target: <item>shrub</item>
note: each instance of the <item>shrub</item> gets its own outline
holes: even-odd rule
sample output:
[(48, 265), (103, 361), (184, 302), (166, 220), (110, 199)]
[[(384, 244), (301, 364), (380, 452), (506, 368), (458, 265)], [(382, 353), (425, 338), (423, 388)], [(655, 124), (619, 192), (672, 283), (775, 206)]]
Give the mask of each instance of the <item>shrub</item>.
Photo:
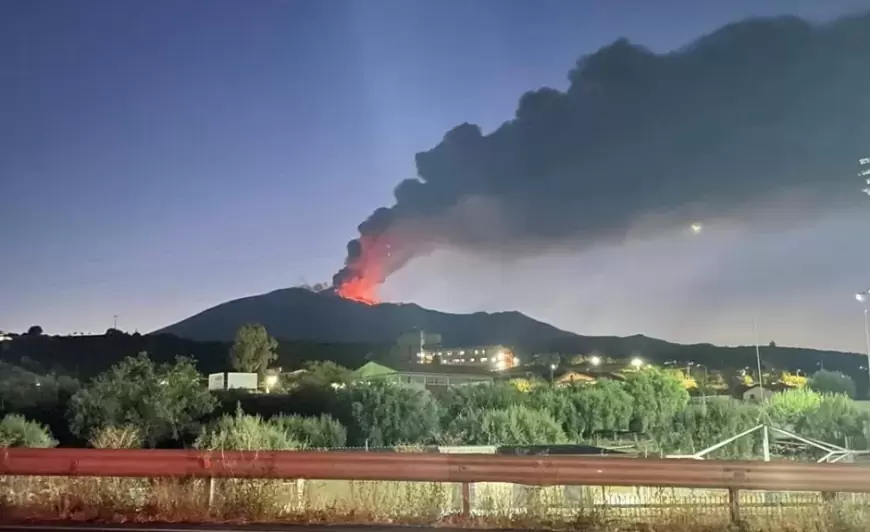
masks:
[(289, 450), (301, 448), (300, 443), (291, 439), (281, 426), (265, 421), (259, 416), (244, 415), (239, 408), (235, 415), (225, 415), (201, 431), (194, 444), (194, 448), (206, 450)]
[(132, 425), (123, 425), (121, 426), (109, 426), (96, 430), (92, 435), (88, 442), (91, 447), (101, 449), (128, 449), (141, 448), (143, 443), (141, 432), (138, 428)]
[(28, 420), (21, 415), (13, 414), (8, 414), (0, 420), (0, 447), (16, 447), (49, 448), (57, 446), (57, 442), (46, 427), (36, 422)]
[(436, 440), (440, 431), (440, 407), (428, 391), (417, 387), (381, 382), (351, 385), (338, 393), (335, 414), (342, 416), (341, 420), (348, 430), (348, 439), (352, 445), (379, 447), (407, 444), (429, 444)]
[(844, 394), (850, 398), (854, 398), (856, 393), (856, 387), (854, 381), (848, 376), (840, 372), (834, 371), (820, 370), (812, 375), (809, 380), (809, 387), (814, 390), (821, 393)]
[(304, 447), (319, 449), (345, 447), (347, 440), (347, 430), (343, 425), (325, 413), (318, 417), (305, 417), (296, 415), (286, 416), (279, 416), (271, 421), (282, 428), (291, 440), (300, 442)]
[(489, 410), (472, 410), (461, 415), (450, 424), (447, 430), (447, 438), (450, 442), (461, 443), (465, 445), (532, 445), (565, 443), (567, 438), (560, 424), (547, 413), (520, 405), (514, 405), (505, 409)]

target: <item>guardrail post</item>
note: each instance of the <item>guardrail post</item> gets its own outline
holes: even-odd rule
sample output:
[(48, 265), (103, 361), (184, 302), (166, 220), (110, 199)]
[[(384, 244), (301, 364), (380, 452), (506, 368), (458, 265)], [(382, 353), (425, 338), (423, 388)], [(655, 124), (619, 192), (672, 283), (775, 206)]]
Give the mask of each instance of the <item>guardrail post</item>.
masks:
[(470, 483), (466, 482), (462, 482), (461, 487), (462, 507), (461, 514), (464, 519), (469, 518), (471, 513), (471, 494)]
[(207, 495), (207, 509), (210, 511), (212, 508), (214, 503), (215, 489), (215, 481), (214, 477), (209, 477), (206, 479)]
[(740, 517), (739, 490), (735, 488), (729, 488), (728, 493), (730, 520), (732, 524), (739, 524), (741, 520)]

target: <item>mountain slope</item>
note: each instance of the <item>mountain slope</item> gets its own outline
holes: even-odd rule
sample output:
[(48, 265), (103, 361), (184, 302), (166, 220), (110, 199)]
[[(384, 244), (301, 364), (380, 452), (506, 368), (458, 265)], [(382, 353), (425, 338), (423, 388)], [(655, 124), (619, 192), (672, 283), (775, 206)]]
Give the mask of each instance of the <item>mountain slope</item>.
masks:
[(578, 336), (533, 319), (518, 312), (451, 314), (426, 309), (414, 304), (383, 304), (371, 306), (338, 297), (328, 292), (317, 293), (301, 288), (289, 288), (223, 303), (158, 331), (198, 341), (226, 341), (232, 339), (238, 327), (246, 323), (254, 322), (263, 324), (274, 337), (284, 340), (300, 340), (324, 342), (350, 342), (392, 344), (401, 333), (420, 328), (443, 335), (445, 345), (468, 345), (501, 344), (532, 346), (548, 345), (555, 341), (564, 341)]

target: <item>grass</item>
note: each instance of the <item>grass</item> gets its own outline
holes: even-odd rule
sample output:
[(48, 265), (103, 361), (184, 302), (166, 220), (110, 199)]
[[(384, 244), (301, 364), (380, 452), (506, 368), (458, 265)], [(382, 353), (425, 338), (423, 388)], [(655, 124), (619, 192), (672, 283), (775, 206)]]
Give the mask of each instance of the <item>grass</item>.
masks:
[[(33, 477), (1, 477), (0, 482), (0, 521), (57, 520), (115, 523), (133, 522), (212, 523), (355, 524), (392, 524), (458, 526), (485, 528), (617, 531), (717, 532), (736, 529), (730, 522), (726, 494), (717, 491), (638, 488), (562, 487), (531, 488), (504, 484), (473, 484), (471, 515), (461, 515), (462, 501), (460, 485), (441, 483), (338, 481), (287, 481), (220, 479), (211, 484), (206, 480)], [(741, 493), (741, 530), (779, 532), (854, 532), (870, 530), (870, 506), (866, 497), (845, 495), (827, 501), (818, 494)]]

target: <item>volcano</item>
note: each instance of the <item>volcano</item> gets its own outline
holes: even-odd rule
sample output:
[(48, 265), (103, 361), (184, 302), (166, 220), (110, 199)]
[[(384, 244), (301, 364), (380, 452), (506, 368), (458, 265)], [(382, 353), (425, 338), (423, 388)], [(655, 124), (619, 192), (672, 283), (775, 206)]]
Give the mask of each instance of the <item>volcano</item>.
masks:
[(376, 304), (349, 299), (331, 290), (316, 292), (303, 288), (288, 288), (223, 303), (155, 332), (159, 334), (165, 333), (197, 341), (231, 341), (240, 326), (247, 323), (259, 323), (265, 326), (271, 335), (281, 340), (293, 340), (336, 343), (392, 344), (402, 333), (419, 329), (442, 334), (444, 341), (454, 345), (488, 345), (497, 344), (538, 346), (578, 337), (572, 333), (564, 331), (515, 311), (491, 313), (451, 314), (423, 308), (415, 304), (380, 303)]

